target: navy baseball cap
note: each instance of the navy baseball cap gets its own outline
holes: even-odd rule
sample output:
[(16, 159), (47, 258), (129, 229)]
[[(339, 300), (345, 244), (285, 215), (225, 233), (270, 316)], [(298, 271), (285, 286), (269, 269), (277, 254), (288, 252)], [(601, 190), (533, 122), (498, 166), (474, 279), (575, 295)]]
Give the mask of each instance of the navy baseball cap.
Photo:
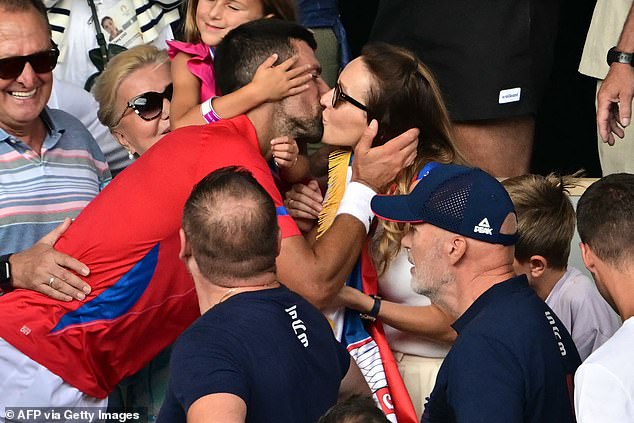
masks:
[(496, 179), (480, 169), (456, 165), (438, 165), (422, 178), (410, 194), (397, 196), (377, 195), (371, 201), (372, 211), (380, 218), (391, 221), (417, 223), (425, 222), (454, 233), (475, 239), (495, 244), (512, 245), (517, 241), (517, 235), (501, 234), (500, 229), (509, 213), (515, 213), (513, 204), (506, 190)]

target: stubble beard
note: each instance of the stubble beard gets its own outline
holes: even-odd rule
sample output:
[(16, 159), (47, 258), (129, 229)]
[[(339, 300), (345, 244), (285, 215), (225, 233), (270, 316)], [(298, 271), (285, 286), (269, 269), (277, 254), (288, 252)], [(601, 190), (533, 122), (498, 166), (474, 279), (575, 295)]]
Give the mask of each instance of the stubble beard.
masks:
[[(414, 291), (419, 294), (428, 297), (433, 304), (443, 304), (442, 296), (440, 292), (443, 286), (453, 282), (454, 278), (448, 271), (436, 278), (425, 276), (418, 276), (418, 268), (417, 270), (417, 275), (412, 277), (412, 281), (411, 286)], [(425, 274), (425, 269), (422, 269), (421, 273)]]
[(438, 268), (441, 256), (439, 251), (435, 250), (428, 253), (423, 262), (416, 265), (416, 273), (412, 275), (411, 286), (414, 291), (429, 298), (431, 302), (437, 305), (445, 305), (441, 292), (441, 290), (445, 285), (455, 282), (455, 277), (448, 268), (439, 273)]
[(283, 107), (278, 107), (275, 114), (274, 123), (276, 136), (288, 136), (293, 138), (300, 142), (315, 143), (320, 142), (323, 136), (323, 126), (321, 110), (316, 111), (313, 116), (295, 116), (291, 114)]

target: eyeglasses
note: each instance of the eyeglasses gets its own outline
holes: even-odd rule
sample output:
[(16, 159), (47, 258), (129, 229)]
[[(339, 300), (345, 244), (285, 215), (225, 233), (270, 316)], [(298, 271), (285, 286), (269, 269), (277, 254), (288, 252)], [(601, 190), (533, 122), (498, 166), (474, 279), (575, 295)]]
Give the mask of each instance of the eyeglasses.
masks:
[(51, 71), (55, 68), (59, 54), (58, 47), (54, 47), (49, 50), (24, 56), (16, 56), (0, 59), (0, 79), (14, 79), (21, 75), (27, 62), (28, 62), (36, 73), (46, 73)]
[(142, 119), (146, 121), (151, 121), (160, 116), (163, 110), (163, 100), (166, 99), (171, 102), (173, 91), (173, 85), (171, 82), (162, 93), (154, 92), (149, 92), (143, 93), (135, 97), (128, 101), (127, 106), (117, 123), (118, 124), (124, 116), (128, 108), (130, 108)]
[(334, 91), (332, 99), (332, 106), (334, 109), (339, 101), (345, 101), (362, 110), (367, 112), (367, 107), (358, 101), (343, 92), (340, 85), (337, 81), (334, 86)]

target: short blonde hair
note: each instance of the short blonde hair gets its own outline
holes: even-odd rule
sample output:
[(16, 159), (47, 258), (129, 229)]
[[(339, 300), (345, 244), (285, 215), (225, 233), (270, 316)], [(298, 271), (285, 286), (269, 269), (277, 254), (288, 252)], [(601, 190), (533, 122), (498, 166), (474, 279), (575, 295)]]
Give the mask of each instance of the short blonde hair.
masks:
[(548, 266), (557, 269), (566, 269), (570, 252), (570, 244), (574, 234), (576, 217), (574, 209), (569, 197), (569, 190), (574, 184), (571, 177), (567, 176), (561, 177), (551, 173), (546, 177), (539, 175), (524, 175), (507, 179), (502, 182), (508, 192), (515, 207), (518, 220), (518, 232), (519, 238), (515, 248), (515, 258), (520, 262), (525, 263), (534, 255), (543, 256), (548, 262)]
[(120, 117), (116, 110), (117, 98), (117, 93), (120, 85), (130, 74), (138, 69), (147, 65), (154, 65), (159, 66), (169, 62), (167, 52), (152, 45), (140, 45), (119, 53), (109, 61), (104, 71), (96, 80), (92, 91), (95, 98), (99, 104), (99, 109), (97, 115), (101, 123), (111, 129), (117, 125)]

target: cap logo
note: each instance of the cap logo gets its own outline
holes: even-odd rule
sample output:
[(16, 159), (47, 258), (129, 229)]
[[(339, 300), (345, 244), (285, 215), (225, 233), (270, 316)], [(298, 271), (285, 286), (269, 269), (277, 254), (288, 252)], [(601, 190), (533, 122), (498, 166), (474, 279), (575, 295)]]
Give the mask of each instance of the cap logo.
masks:
[(493, 235), (492, 233), (492, 229), (490, 226), (488, 219), (485, 217), (479, 224), (474, 227), (474, 233), (480, 233), (489, 235)]

